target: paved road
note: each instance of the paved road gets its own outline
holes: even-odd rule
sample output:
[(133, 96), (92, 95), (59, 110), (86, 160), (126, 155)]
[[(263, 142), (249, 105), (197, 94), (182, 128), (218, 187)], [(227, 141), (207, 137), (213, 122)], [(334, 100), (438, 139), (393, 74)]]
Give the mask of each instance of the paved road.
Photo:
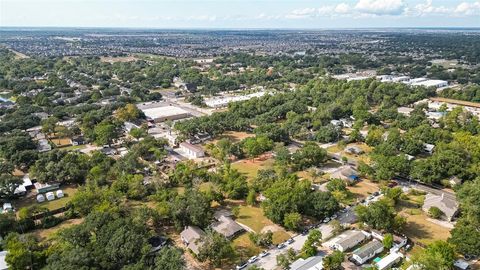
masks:
[[(273, 248), (267, 251), (271, 254), (263, 258), (261, 258), (256, 262), (254, 264), (266, 270), (271, 270), (276, 269), (277, 265), (276, 258), (278, 255), (286, 253), (288, 249), (292, 248), (296, 251), (300, 251), (304, 244), (308, 236), (309, 235), (297, 235), (293, 237), (294, 241), (293, 243), (282, 249)], [(356, 222), (356, 217), (353, 210), (353, 207), (351, 207), (344, 213), (339, 213), (338, 218), (337, 218), (342, 224), (345, 223), (351, 224)], [(328, 224), (323, 224), (318, 228), (313, 229), (316, 230), (320, 230), (323, 239), (326, 239), (332, 236), (333, 231), (333, 227)], [(248, 266), (247, 269), (251, 267), (251, 265)]]
[(395, 179), (398, 182), (402, 185), (429, 193), (431, 193), (439, 196), (443, 194), (446, 197), (453, 200), (456, 200), (456, 196), (455, 193), (426, 185), (415, 180), (409, 180), (408, 178), (400, 177), (396, 176)]

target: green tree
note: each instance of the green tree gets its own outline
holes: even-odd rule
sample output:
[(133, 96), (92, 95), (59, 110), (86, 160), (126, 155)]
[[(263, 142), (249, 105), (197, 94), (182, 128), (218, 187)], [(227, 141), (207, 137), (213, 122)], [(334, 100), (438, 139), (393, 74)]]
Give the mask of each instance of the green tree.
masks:
[(322, 236), (321, 232), (320, 231), (315, 229), (316, 230), (311, 230), (300, 252), (302, 257), (305, 258), (311, 257), (316, 255), (317, 251), (316, 244), (321, 240)]
[(113, 141), (114, 139), (118, 138), (119, 134), (117, 127), (111, 122), (106, 120), (96, 125), (93, 131), (95, 139), (95, 143), (98, 145), (110, 145)]
[(386, 234), (385, 234), (383, 239), (382, 242), (384, 246), (386, 249), (390, 249), (393, 246), (394, 242), (393, 235), (389, 233), (388, 233)]
[(10, 269), (14, 270), (33, 269), (40, 269), (44, 266), (46, 257), (45, 251), (40, 244), (33, 235), (29, 234), (24, 234), (20, 235), (15, 233), (11, 233), (5, 240), (5, 247), (8, 252), (6, 257), (6, 261)]
[(443, 270), (452, 269), (455, 259), (455, 252), (453, 246), (448, 243), (444, 241), (439, 240), (432, 243), (433, 244), (428, 245), (426, 249), (418, 255), (412, 259), (413, 263), (421, 266), (422, 269), (431, 270), (438, 269)]
[(326, 256), (323, 260), (323, 268), (327, 270), (339, 270), (343, 269), (341, 265), (344, 260), (345, 255), (344, 254), (344, 253), (339, 251), (335, 251), (330, 255)]
[(302, 218), (300, 214), (295, 212), (293, 213), (288, 213), (284, 218), (283, 223), (286, 228), (293, 231), (298, 230)]
[(443, 211), (442, 211), (437, 207), (433, 206), (429, 208), (428, 212), (429, 216), (430, 216), (435, 219), (439, 219), (440, 217), (444, 215)]
[(157, 254), (157, 255), (154, 260), (154, 265), (153, 269), (156, 270), (180, 270), (185, 269), (186, 266), (181, 249), (166, 247), (166, 248), (162, 248)]
[(234, 257), (235, 253), (230, 241), (223, 236), (219, 234), (212, 230), (207, 230), (206, 234), (199, 240), (202, 244), (199, 250), (198, 258), (202, 261), (208, 261), (216, 267), (219, 267), (223, 261)]

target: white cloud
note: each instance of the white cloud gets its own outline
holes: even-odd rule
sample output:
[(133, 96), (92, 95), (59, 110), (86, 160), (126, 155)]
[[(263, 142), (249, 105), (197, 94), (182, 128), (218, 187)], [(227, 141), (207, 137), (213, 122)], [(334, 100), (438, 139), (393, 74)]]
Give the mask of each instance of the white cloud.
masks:
[(351, 7), (347, 4), (345, 3), (341, 3), (337, 5), (334, 10), (336, 13), (345, 14), (349, 13), (351, 11)]
[(317, 10), (316, 8), (305, 8), (301, 9), (298, 9), (294, 10), (290, 13), (286, 15), (286, 18), (293, 19), (299, 19), (308, 18), (316, 16)]
[[(433, 16), (441, 16), (458, 17), (475, 16), (480, 15), (480, 0), (473, 2), (463, 2), (457, 5), (449, 6), (435, 5), (433, 0), (425, 0), (412, 6), (407, 5), (404, 0), (359, 0), (351, 6), (344, 2), (334, 5), (326, 5), (315, 8), (311, 8), (295, 9), (283, 17), (289, 19), (302, 19), (318, 17), (341, 17), (366, 18), (384, 16), (401, 16), (410, 17)], [(265, 16), (264, 19), (272, 17), (270, 16)]]
[(477, 2), (468, 3), (470, 2), (463, 2), (458, 5), (455, 9), (454, 11), (455, 15), (461, 16), (464, 15), (470, 16), (473, 15), (480, 15), (480, 1), (475, 1)]
[(377, 15), (401, 15), (405, 11), (406, 5), (402, 0), (359, 0), (357, 4), (355, 5), (355, 9), (362, 13)]
[(451, 8), (448, 8), (444, 6), (434, 6), (432, 0), (426, 0), (425, 3), (421, 3), (416, 5), (412, 8), (407, 8), (405, 14), (411, 16), (417, 16), (436, 15), (444, 15), (448, 14), (452, 12)]

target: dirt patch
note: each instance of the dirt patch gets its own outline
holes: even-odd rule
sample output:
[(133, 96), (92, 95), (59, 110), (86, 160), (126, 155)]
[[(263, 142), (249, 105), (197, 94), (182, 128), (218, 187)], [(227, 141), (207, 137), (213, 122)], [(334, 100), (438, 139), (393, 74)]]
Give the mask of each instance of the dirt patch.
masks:
[(139, 59), (133, 56), (125, 56), (123, 57), (101, 57), (100, 60), (102, 62), (110, 63), (125, 62), (130, 62), (138, 60)]
[(265, 233), (269, 231), (274, 232), (280, 231), (284, 231), (283, 228), (282, 229), (279, 225), (273, 224), (275, 225), (269, 225), (264, 227), (261, 231), (263, 233)]

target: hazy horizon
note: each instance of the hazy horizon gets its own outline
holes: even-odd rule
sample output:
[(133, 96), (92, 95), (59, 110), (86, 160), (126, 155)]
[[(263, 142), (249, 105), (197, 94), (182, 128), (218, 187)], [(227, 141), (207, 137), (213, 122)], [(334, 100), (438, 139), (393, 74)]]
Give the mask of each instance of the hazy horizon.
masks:
[(288, 0), (222, 0), (161, 0), (157, 1), (149, 0), (134, 1), (130, 0), (99, 0), (95, 1), (89, 0), (0, 0), (0, 27), (63, 27), (86, 28), (125, 28), (158, 29), (306, 29), (355, 29), (388, 28), (480, 28), (480, 0), (453, 1), (449, 0), (342, 0), (338, 1), (328, 0), (302, 0), (298, 1)]

